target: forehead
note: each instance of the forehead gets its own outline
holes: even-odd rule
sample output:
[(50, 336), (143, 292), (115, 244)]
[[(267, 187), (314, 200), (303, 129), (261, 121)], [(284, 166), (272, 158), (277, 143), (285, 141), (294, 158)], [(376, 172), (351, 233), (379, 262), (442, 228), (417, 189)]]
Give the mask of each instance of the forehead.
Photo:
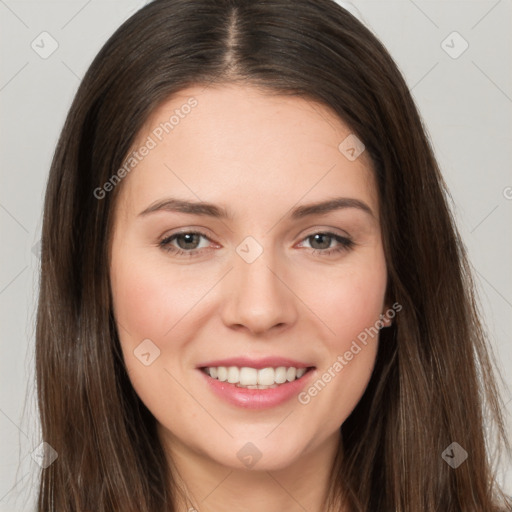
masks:
[(137, 136), (130, 155), (137, 151), (136, 164), (123, 180), (120, 201), (124, 209), (140, 209), (167, 194), (192, 199), (232, 205), (230, 210), (247, 209), (250, 205), (285, 201), (294, 203), (307, 196), (308, 200), (325, 199), (326, 194), (358, 197), (373, 205), (376, 212), (377, 199), (370, 157), (364, 152), (353, 162), (340, 149), (340, 143), (353, 136), (348, 126), (328, 108), (321, 104), (302, 97), (278, 95), (247, 86), (226, 85), (217, 87), (193, 86), (180, 91), (164, 102), (153, 112)]

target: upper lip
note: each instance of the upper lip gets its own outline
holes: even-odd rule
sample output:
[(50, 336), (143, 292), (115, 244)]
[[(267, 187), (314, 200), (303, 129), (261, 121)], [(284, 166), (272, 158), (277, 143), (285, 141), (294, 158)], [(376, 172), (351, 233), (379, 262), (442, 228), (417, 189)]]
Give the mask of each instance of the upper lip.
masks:
[(221, 367), (219, 366), (228, 367), (232, 366), (239, 367), (249, 367), (259, 369), (270, 367), (284, 367), (307, 368), (315, 366), (313, 364), (296, 361), (292, 359), (279, 357), (268, 356), (263, 358), (254, 359), (247, 357), (238, 357), (226, 359), (209, 361), (199, 364), (196, 368), (215, 367)]

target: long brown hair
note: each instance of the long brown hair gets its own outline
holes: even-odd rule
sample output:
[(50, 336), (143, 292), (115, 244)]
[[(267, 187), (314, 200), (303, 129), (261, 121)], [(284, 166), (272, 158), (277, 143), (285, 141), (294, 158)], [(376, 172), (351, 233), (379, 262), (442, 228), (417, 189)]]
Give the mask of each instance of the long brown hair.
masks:
[[(363, 142), (372, 160), (380, 198), (383, 241), (389, 276), (389, 299), (403, 306), (392, 327), (382, 330), (375, 369), (364, 395), (342, 427), (342, 445), (333, 465), (324, 509), (339, 510), (344, 502), (353, 511), (446, 512), (512, 509), (497, 485), (491, 462), (491, 440), (485, 433), (492, 424), (496, 449), (510, 453), (492, 354), (480, 323), (467, 258), (448, 206), (447, 192), (413, 99), (395, 63), (377, 38), (355, 18), (332, 0), (155, 0), (126, 21), (104, 45), (84, 77), (65, 122), (52, 163), (46, 192), (42, 240), (42, 262), (36, 338), (37, 388), (43, 439), (59, 453), (58, 460), (42, 471), (37, 511), (154, 512), (172, 511), (177, 487), (155, 430), (155, 419), (133, 390), (123, 362), (113, 313), (109, 280), (109, 251), (114, 203), (122, 183), (99, 199), (95, 193), (122, 167), (137, 134), (155, 108), (173, 94), (190, 85), (236, 83), (252, 85), (270, 93), (302, 96), (330, 107)], [(455, 470), (440, 455), (454, 441), (468, 453), (468, 459)]]

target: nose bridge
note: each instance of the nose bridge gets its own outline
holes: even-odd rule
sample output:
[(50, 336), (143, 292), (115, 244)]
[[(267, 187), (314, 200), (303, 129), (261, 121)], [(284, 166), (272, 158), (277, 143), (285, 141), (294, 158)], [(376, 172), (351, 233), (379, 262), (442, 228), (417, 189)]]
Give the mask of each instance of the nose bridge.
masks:
[(224, 310), (224, 320), (227, 325), (245, 327), (254, 333), (268, 330), (275, 326), (294, 323), (296, 316), (296, 306), (293, 299), (293, 295), (282, 281), (286, 281), (286, 276), (280, 275), (284, 266), (279, 262), (275, 252), (271, 247), (264, 247), (252, 237), (247, 237), (237, 248), (233, 260), (233, 270), (230, 274), (230, 282), (226, 283), (228, 287), (226, 295), (226, 306)]

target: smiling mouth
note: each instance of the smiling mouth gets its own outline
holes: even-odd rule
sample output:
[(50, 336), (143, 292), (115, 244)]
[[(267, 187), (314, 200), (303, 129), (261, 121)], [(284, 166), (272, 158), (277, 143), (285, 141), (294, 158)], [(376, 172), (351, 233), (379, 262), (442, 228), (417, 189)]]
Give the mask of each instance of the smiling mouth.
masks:
[(216, 367), (203, 367), (199, 369), (213, 379), (230, 384), (236, 387), (250, 389), (271, 389), (300, 379), (316, 367), (299, 368), (293, 367), (268, 367), (259, 369), (248, 367), (222, 366)]

